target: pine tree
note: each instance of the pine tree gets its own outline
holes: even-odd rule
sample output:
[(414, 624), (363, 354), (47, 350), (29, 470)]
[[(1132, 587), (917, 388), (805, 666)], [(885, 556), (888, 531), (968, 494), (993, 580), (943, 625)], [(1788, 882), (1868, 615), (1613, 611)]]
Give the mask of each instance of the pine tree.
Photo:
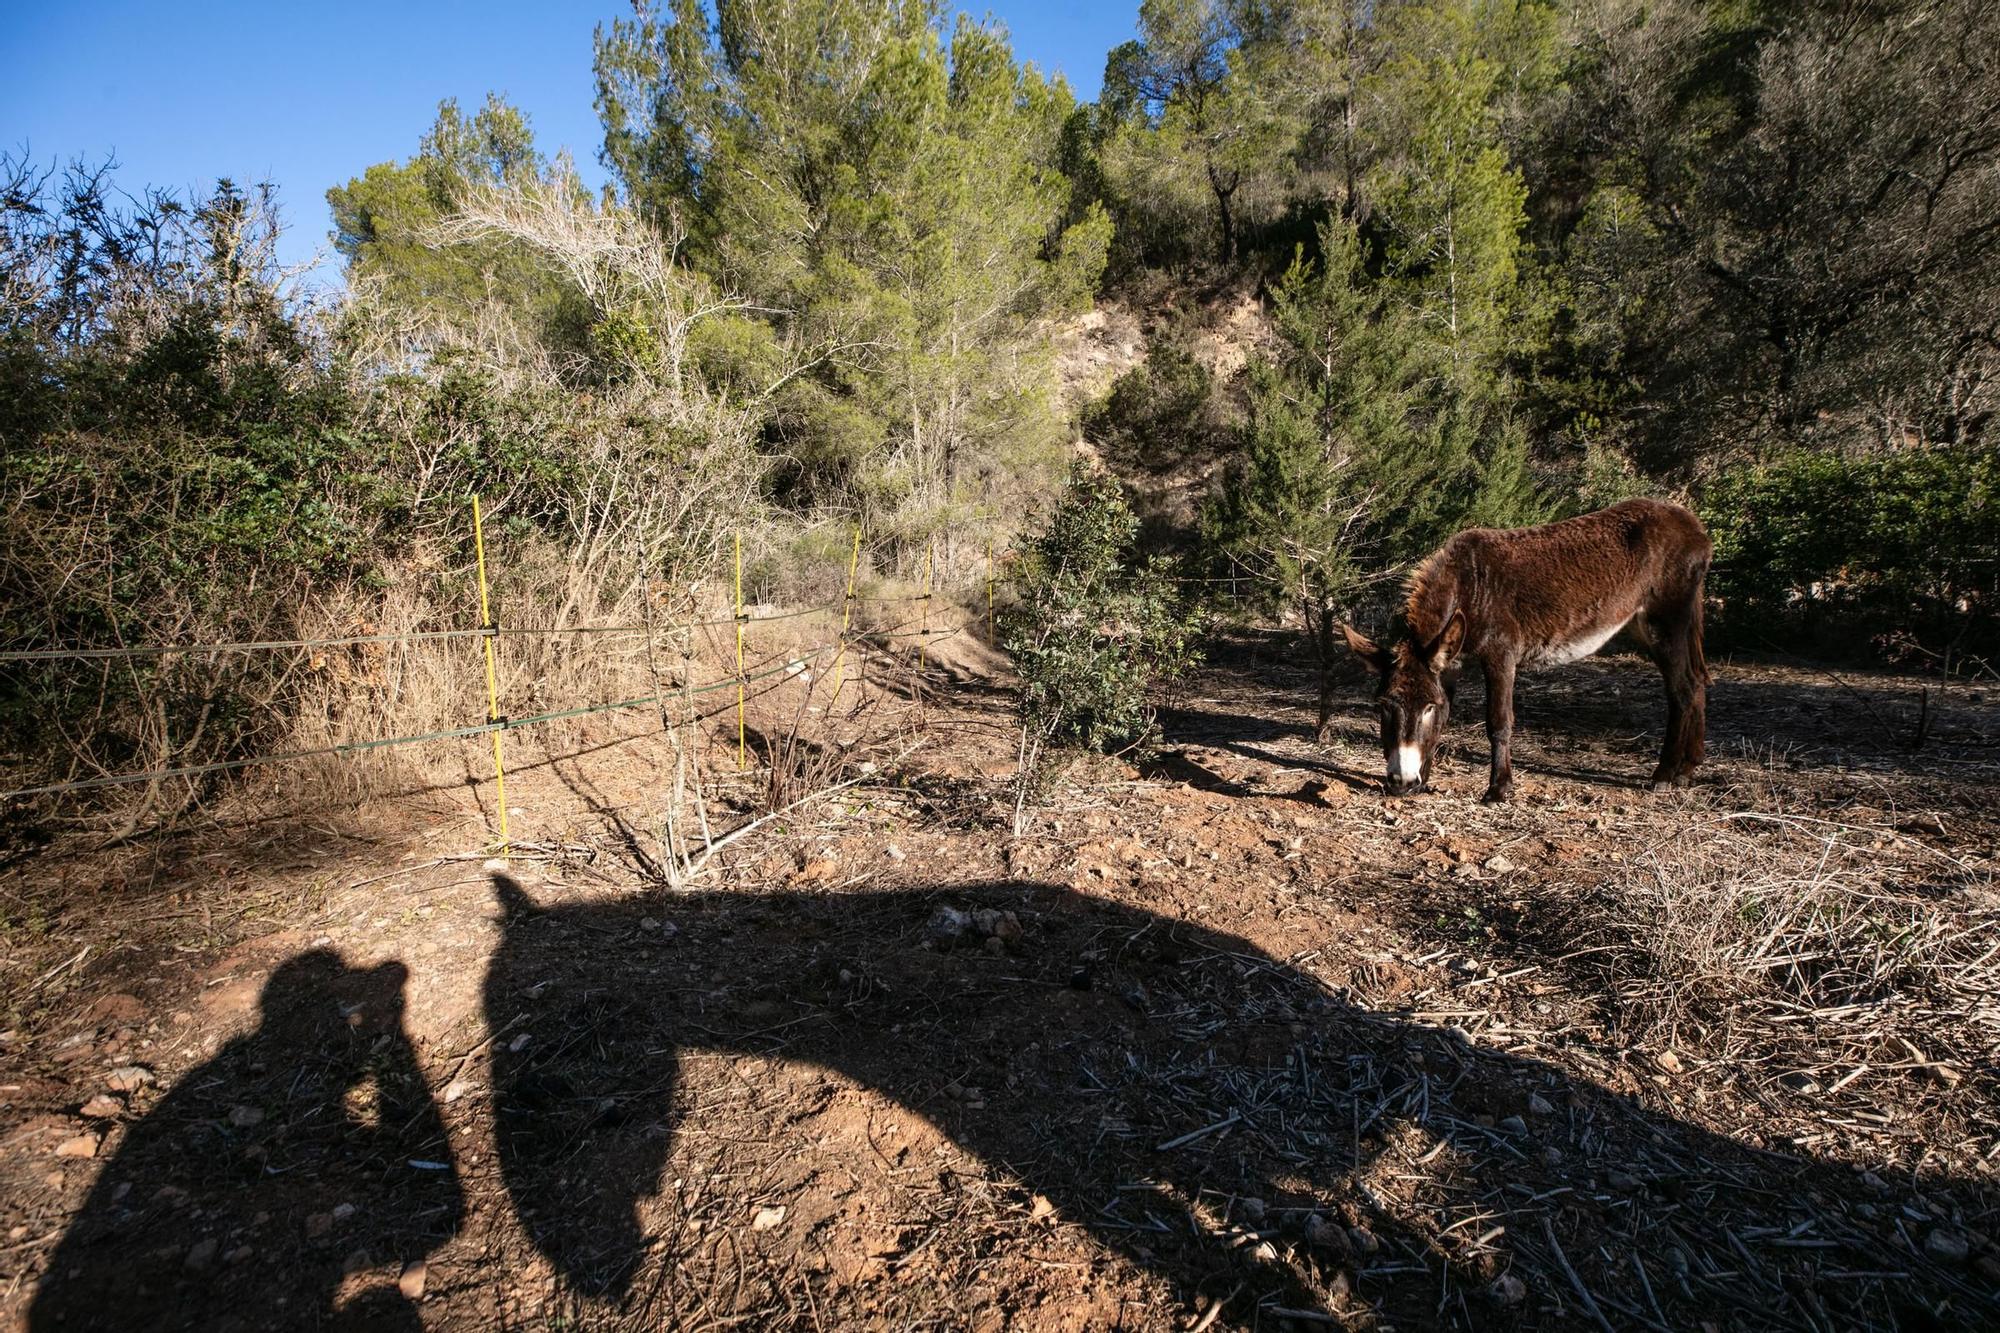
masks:
[(1403, 568), (1464, 525), (1504, 526), (1533, 521), (1547, 512), (1530, 475), (1524, 432), (1504, 413), (1433, 375), (1433, 335), (1389, 287), (1370, 281), (1359, 231), (1350, 223), (1328, 222), (1320, 228), (1321, 262), (1298, 257), (1273, 292), (1273, 314), (1283, 347), (1276, 359), (1253, 364), (1241, 460), (1204, 518), (1210, 544), (1259, 578), (1273, 601), (1294, 604), (1304, 621), (1320, 666), (1320, 730), (1330, 721), (1338, 622), (1370, 581)]
[(468, 118), (453, 99), (443, 101), (415, 156), (403, 163), (381, 162), (326, 194), (334, 222), (333, 245), (346, 261), (350, 280), (379, 286), (382, 298), (402, 309), (430, 316), (459, 317), (495, 296), (525, 309), (539, 307), (544, 318), (552, 312), (555, 290), (534, 262), (501, 246), (440, 243), (438, 230), (471, 189), (553, 180), (561, 169), (537, 151), (526, 115), (491, 93), (480, 110)]
[(684, 0), (599, 32), (597, 64), (607, 157), (627, 194), (658, 220), (687, 226), (697, 259), (770, 311), (775, 330), (809, 371), (790, 380), (772, 405), (771, 444), (782, 460), (777, 484), (796, 504), (858, 508), (873, 525), (913, 541), (971, 511), (997, 508), (1009, 487), (1053, 482), (1061, 430), (1040, 321), (1089, 303), (1105, 258), (1111, 224), (1099, 209), (1065, 223), (1069, 185), (1057, 167), (1063, 126), (1076, 107), (1066, 86), (1014, 61), (1003, 30), (961, 18), (946, 41), (935, 5), (830, 0), (810, 7), (767, 0), (722, 0), (713, 13)]

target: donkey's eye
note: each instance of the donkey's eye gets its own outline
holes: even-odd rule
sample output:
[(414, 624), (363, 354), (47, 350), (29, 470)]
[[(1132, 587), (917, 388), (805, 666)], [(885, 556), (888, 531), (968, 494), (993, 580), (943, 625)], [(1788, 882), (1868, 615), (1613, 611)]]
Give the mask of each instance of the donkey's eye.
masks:
[(1425, 722), (1430, 722), (1436, 715), (1438, 708), (1434, 705), (1426, 705), (1422, 713), (1422, 717)]

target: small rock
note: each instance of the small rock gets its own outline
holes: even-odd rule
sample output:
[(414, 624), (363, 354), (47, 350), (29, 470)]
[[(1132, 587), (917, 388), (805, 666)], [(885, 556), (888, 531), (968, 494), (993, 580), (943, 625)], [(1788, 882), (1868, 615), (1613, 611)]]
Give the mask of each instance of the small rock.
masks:
[(416, 1260), (405, 1265), (398, 1279), (398, 1289), (405, 1298), (413, 1301), (421, 1299), (424, 1294), (427, 1280), (427, 1266), (424, 1260)]
[(1380, 1241), (1367, 1226), (1357, 1225), (1349, 1228), (1348, 1237), (1354, 1252), (1363, 1255), (1372, 1255), (1380, 1250)]
[(225, 1262), (231, 1265), (239, 1265), (247, 1261), (254, 1256), (254, 1248), (248, 1245), (243, 1245), (233, 1249), (224, 1256)]
[(973, 919), (965, 912), (949, 906), (940, 906), (933, 914), (927, 925), (927, 936), (934, 943), (949, 946), (973, 929)]
[(896, 845), (892, 843), (886, 846), (884, 854), (890, 861), (900, 862), (906, 859), (906, 854)]
[(643, 931), (652, 932), (660, 929), (661, 923), (658, 919), (648, 915), (641, 918), (639, 922), (639, 928)]
[(342, 1271), (344, 1275), (351, 1275), (370, 1267), (372, 1263), (372, 1258), (366, 1248), (357, 1248), (349, 1253), (342, 1262)]
[(59, 1144), (55, 1150), (55, 1156), (70, 1158), (95, 1158), (101, 1141), (98, 1135), (90, 1132), (72, 1137)]
[(106, 1085), (112, 1092), (127, 1093), (149, 1086), (156, 1082), (156, 1076), (150, 1069), (136, 1065), (128, 1065), (113, 1069), (107, 1077)]
[(1969, 1257), (1970, 1247), (1968, 1238), (1962, 1233), (1946, 1227), (1939, 1227), (1932, 1230), (1926, 1238), (1924, 1248), (1927, 1255), (1933, 1259), (1945, 1263), (1962, 1263)]
[(337, 1225), (345, 1223), (353, 1217), (358, 1209), (351, 1203), (343, 1202), (332, 1209), (330, 1214), (332, 1222)]
[(1782, 1085), (1795, 1093), (1806, 1094), (1818, 1093), (1821, 1089), (1819, 1082), (1804, 1072), (1794, 1071), (1781, 1075), (1779, 1080)]
[(1553, 1145), (1549, 1145), (1542, 1148), (1541, 1159), (1545, 1165), (1552, 1167), (1560, 1166), (1564, 1159), (1563, 1150)]
[(1484, 863), (1485, 869), (1496, 874), (1502, 874), (1510, 872), (1517, 868), (1515, 863), (1502, 854), (1495, 854)]
[(1538, 1116), (1544, 1116), (1553, 1115), (1555, 1108), (1539, 1093), (1531, 1093), (1528, 1099), (1527, 1106), (1529, 1113)]
[(757, 1209), (751, 1221), (751, 1230), (759, 1232), (767, 1231), (775, 1228), (783, 1223), (787, 1211), (784, 1206), (765, 1206)]
[(322, 1212), (311, 1214), (306, 1218), (304, 1226), (306, 1236), (310, 1239), (321, 1239), (329, 1233), (333, 1225), (331, 1213)]
[(245, 1129), (255, 1127), (263, 1122), (266, 1113), (260, 1108), (247, 1105), (239, 1105), (232, 1108), (228, 1114), (228, 1122), (236, 1128)]
[(1494, 1302), (1504, 1307), (1511, 1307), (1522, 1303), (1526, 1296), (1526, 1287), (1522, 1280), (1511, 1273), (1506, 1273), (1496, 1278), (1489, 1290)]
[(1005, 940), (996, 935), (987, 938), (983, 944), (984, 951), (991, 955), (1002, 957), (1007, 955), (1007, 945)]
[(1527, 1127), (1523, 1118), (1517, 1115), (1506, 1117), (1499, 1122), (1498, 1128), (1504, 1132), (1516, 1135), (1521, 1135), (1527, 1133)]
[(213, 1263), (219, 1247), (218, 1241), (211, 1237), (196, 1242), (188, 1251), (184, 1260), (184, 1265), (188, 1270), (197, 1272), (205, 1270)]
[(1619, 1170), (1612, 1170), (1606, 1175), (1607, 1183), (1612, 1189), (1627, 1193), (1636, 1191), (1639, 1187), (1640, 1183), (1636, 1177), (1629, 1173)]
[(510, 868), (510, 862), (505, 858), (496, 857), (487, 859), (483, 864), (483, 870), (489, 874), (505, 872)]
[(86, 1101), (81, 1108), (81, 1116), (92, 1119), (114, 1119), (121, 1115), (125, 1108), (124, 1102), (117, 1097), (107, 1094), (98, 1094)]
[(1261, 1198), (1253, 1197), (1245, 1197), (1238, 1200), (1237, 1209), (1244, 1218), (1252, 1223), (1262, 1221), (1266, 1214), (1266, 1204)]
[(1032, 1197), (1030, 1213), (1032, 1219), (1039, 1220), (1053, 1216), (1056, 1211), (1055, 1205), (1045, 1195), (1037, 1194)]
[(443, 1095), (443, 1101), (447, 1104), (455, 1103), (474, 1089), (474, 1085), (462, 1079), (454, 1079), (445, 1089)]
[(1655, 1057), (1655, 1062), (1662, 1071), (1671, 1074), (1677, 1074), (1683, 1071), (1683, 1063), (1674, 1051), (1668, 1050), (1660, 1053)]
[(1274, 1262), (1278, 1256), (1276, 1248), (1268, 1241), (1259, 1241), (1250, 1251), (1253, 1258), (1260, 1262)]
[(1308, 1243), (1331, 1254), (1338, 1259), (1344, 1257), (1351, 1252), (1351, 1243), (1347, 1232), (1341, 1227), (1330, 1222), (1319, 1214), (1308, 1215), (1305, 1225), (1305, 1233)]
[(1009, 911), (1000, 912), (994, 931), (995, 936), (1010, 943), (1019, 941), (1023, 936), (1023, 929), (1016, 913)]
[(1296, 794), (1296, 798), (1329, 808), (1337, 807), (1345, 803), (1350, 794), (1345, 784), (1330, 783), (1322, 780), (1310, 780), (1305, 782)]

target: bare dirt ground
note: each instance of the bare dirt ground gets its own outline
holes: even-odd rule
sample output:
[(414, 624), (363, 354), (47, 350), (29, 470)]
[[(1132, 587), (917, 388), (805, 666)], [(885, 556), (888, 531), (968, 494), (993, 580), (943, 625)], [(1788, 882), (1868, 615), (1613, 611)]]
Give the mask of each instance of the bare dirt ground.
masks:
[[(1436, 792), (1397, 803), (1380, 795), (1370, 705), (1357, 684), (1330, 744), (1310, 739), (1311, 680), (1279, 638), (1233, 639), (1172, 711), (1159, 759), (1073, 769), (1025, 839), (1008, 838), (1009, 697), (976, 644), (944, 657), (925, 705), (891, 697), (841, 764), (852, 785), (740, 837), (691, 891), (671, 892), (642, 873), (666, 758), (640, 716), (516, 769), (508, 786), (519, 853), (503, 871), (482, 863), (491, 799), (478, 746), (403, 798), (274, 818), (247, 811), (165, 846), (16, 848), (0, 876), (8, 1027), (0, 1047), (0, 1317), (31, 1327), (1306, 1329), (1317, 1328), (2000, 1328), (1999, 999), (2000, 689), (1933, 686), (1926, 743), (1915, 749), (1919, 681), (1718, 663), (1705, 782), (1686, 793), (1644, 794), (1663, 708), (1650, 666), (1610, 657), (1522, 682), (1515, 805), (1486, 808), (1477, 684), (1468, 686)], [(755, 774), (734, 782), (717, 831), (767, 809)]]

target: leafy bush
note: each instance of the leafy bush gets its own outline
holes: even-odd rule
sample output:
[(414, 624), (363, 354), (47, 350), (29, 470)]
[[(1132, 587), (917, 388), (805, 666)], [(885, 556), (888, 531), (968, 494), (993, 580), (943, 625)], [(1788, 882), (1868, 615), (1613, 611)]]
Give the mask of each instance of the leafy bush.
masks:
[(1197, 660), (1198, 617), (1181, 605), (1166, 562), (1155, 558), (1134, 569), (1129, 556), (1138, 526), (1114, 479), (1078, 470), (1044, 528), (1029, 538), (1020, 551), (1014, 587), (1018, 600), (1003, 624), (1002, 641), (1022, 681), (1020, 700), (1024, 791), (1045, 745), (1067, 743), (1102, 752), (1144, 744), (1152, 729), (1151, 688), (1180, 678)]
[(1863, 457), (1805, 452), (1724, 473), (1705, 491), (1700, 507), (1718, 551), (1711, 587), (1724, 601), (1725, 621), (1811, 633), (1834, 626), (1910, 631), (1938, 645), (1974, 639), (1986, 646), (1994, 638), (2000, 553), (2000, 456), (1985, 449), (1926, 449)]
[(1207, 457), (1228, 441), (1213, 374), (1194, 354), (1192, 337), (1182, 328), (1166, 330), (1150, 344), (1145, 362), (1120, 376), (1105, 399), (1086, 412), (1083, 424), (1086, 436), (1105, 450), (1106, 456), (1122, 468), (1165, 471), (1187, 461)]

